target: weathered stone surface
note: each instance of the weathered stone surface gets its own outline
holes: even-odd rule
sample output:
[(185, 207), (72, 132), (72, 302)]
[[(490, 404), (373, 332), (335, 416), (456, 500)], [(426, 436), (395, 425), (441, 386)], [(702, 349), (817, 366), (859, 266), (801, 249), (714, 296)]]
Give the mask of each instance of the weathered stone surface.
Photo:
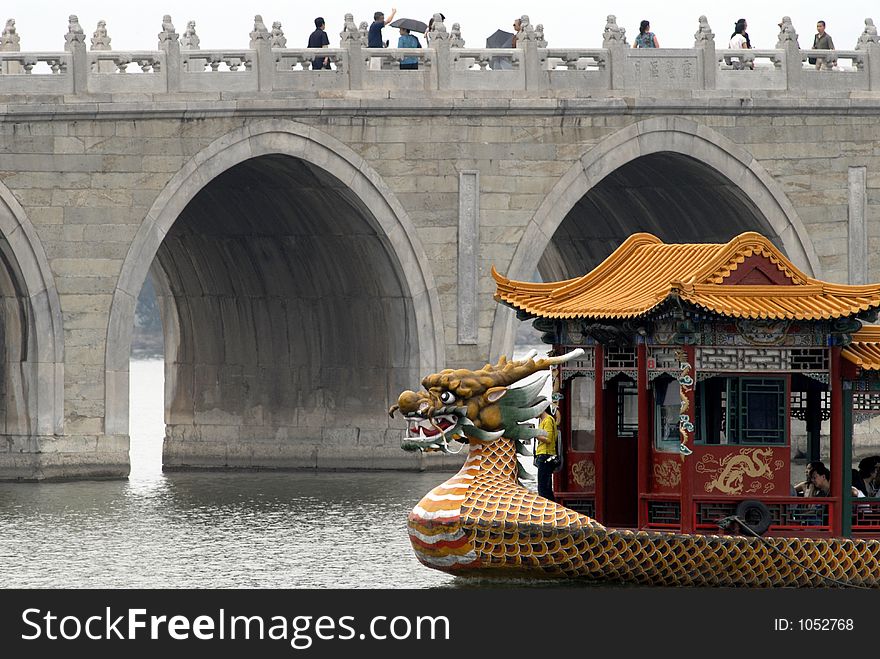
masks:
[[(566, 77), (561, 68), (547, 85), (526, 74), (516, 78), (439, 76), (437, 70), (362, 72), (328, 84), (324, 98), (296, 76), (281, 77), (256, 65), (232, 87), (210, 72), (165, 78), (165, 72), (127, 77), (113, 93), (90, 77), (76, 93), (12, 88), (0, 100), (0, 226), (18, 261), (25, 297), (44, 294), (40, 325), (51, 339), (50, 372), (58, 375), (59, 401), (30, 414), (59, 419), (61, 437), (77, 437), (53, 463), (35, 452), (0, 461), (0, 478), (122, 477), (127, 471), (126, 448), (96, 448), (107, 434), (123, 438), (128, 428), (127, 365), (135, 298), (151, 266), (158, 275), (169, 357), (167, 465), (178, 468), (419, 468), (457, 464), (456, 458), (430, 462), (397, 450), (401, 429), (385, 412), (401, 388), (415, 388), (424, 373), (447, 366), (474, 366), (513, 349), (513, 316), (493, 303), (490, 267), (517, 278), (576, 276), (586, 271), (633, 230), (653, 231), (666, 239), (720, 240), (747, 228), (772, 235), (800, 268), (825, 280), (880, 279), (876, 237), (880, 235), (880, 125), (876, 90), (864, 71), (848, 77), (850, 90), (820, 84), (813, 72), (769, 71), (753, 89), (725, 88), (735, 72), (722, 69), (683, 85), (664, 79), (636, 87), (631, 76)], [(479, 191), (473, 217), (460, 209), (461, 176), (478, 171)], [(475, 296), (465, 310), (459, 261), (473, 262)], [(850, 168), (865, 168), (864, 211), (854, 207)], [(853, 236), (868, 236), (866, 258), (851, 254)], [(624, 50), (606, 66), (627, 65), (635, 55)], [(678, 66), (693, 54), (658, 53)], [(157, 79), (179, 88), (151, 93)], [(459, 248), (460, 235), (475, 243), (472, 251)], [(346, 49), (328, 49), (333, 57), (345, 58)]]

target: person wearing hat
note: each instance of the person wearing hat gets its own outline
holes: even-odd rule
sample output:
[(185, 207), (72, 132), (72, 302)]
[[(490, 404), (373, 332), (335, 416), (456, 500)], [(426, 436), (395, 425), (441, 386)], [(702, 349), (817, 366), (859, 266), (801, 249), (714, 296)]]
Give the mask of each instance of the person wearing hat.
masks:
[(540, 413), (538, 428), (544, 431), (543, 436), (537, 436), (537, 447), (535, 451), (535, 460), (538, 472), (537, 479), (538, 495), (554, 502), (552, 482), (552, 475), (555, 470), (559, 457), (556, 450), (558, 429), (555, 417), (556, 407), (555, 403), (552, 403)]
[[(318, 17), (313, 20), (316, 27), (313, 33), (310, 34), (307, 48), (324, 48), (329, 47), (329, 39), (325, 30), (325, 22), (322, 17)], [(312, 62), (311, 66), (312, 70), (330, 69), (330, 57), (316, 57)]]

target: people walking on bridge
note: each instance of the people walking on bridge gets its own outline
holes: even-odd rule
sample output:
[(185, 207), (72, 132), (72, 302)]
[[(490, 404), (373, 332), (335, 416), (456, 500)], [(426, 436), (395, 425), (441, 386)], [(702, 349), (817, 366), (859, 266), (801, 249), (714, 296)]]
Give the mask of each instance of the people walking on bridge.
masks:
[[(835, 48), (833, 41), (830, 35), (825, 31), (826, 25), (824, 20), (819, 20), (816, 27), (817, 31), (812, 48), (815, 50), (821, 49), (826, 50), (834, 50)], [(832, 58), (818, 57), (810, 58), (811, 63), (814, 63), (817, 70), (823, 69), (830, 70), (836, 63), (836, 59)]]
[[(308, 48), (324, 48), (329, 47), (329, 39), (325, 29), (325, 20), (321, 17), (316, 17), (314, 22), (316, 28), (310, 35), (308, 41)], [(330, 69), (330, 57), (317, 57), (312, 60), (311, 70)]]
[[(378, 11), (374, 13), (374, 21), (370, 26), (368, 32), (368, 48), (380, 48), (387, 47), (387, 42), (383, 42), (382, 35), (382, 30), (387, 24), (391, 22), (396, 14), (396, 8), (392, 8), (390, 15), (386, 19), (384, 12)], [(372, 57), (370, 64), (370, 70), (376, 70), (381, 69), (382, 58)]]
[[(401, 27), (397, 47), (400, 48), (421, 48), (421, 44), (416, 36), (410, 33), (409, 29)], [(401, 59), (400, 66), (400, 70), (413, 70), (418, 69), (418, 57), (405, 57)]]
[(517, 39), (519, 34), (522, 30), (522, 22), (521, 18), (516, 18), (512, 25), (514, 29), (514, 35), (511, 41), (511, 47), (513, 48), (517, 47)]
[(655, 34), (650, 31), (650, 24), (648, 20), (641, 20), (639, 28), (639, 33), (634, 40), (633, 44), (633, 48), (659, 48), (659, 43)]
[[(750, 49), (752, 48), (747, 31), (747, 22), (745, 18), (740, 18), (735, 22), (734, 32), (731, 36), (728, 47), (731, 49)], [(732, 61), (732, 65), (734, 69), (754, 68), (754, 63), (751, 61), (746, 62), (741, 58), (736, 58), (736, 61)]]

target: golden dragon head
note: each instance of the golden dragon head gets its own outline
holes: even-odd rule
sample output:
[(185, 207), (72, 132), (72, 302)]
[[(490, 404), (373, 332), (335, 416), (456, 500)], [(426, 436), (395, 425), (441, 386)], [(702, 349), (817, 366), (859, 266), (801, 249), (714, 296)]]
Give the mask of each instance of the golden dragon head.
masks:
[(404, 391), (389, 411), (390, 416), (399, 411), (408, 422), (408, 429), (402, 445), (403, 450), (438, 450), (449, 453), (449, 440), (465, 441), (490, 441), (503, 437), (524, 442), (542, 432), (523, 422), (537, 417), (550, 403), (541, 393), (549, 373), (531, 382), (516, 387), (512, 385), (535, 373), (576, 358), (583, 354), (583, 349), (577, 349), (564, 355), (534, 360), (534, 351), (523, 360), (509, 361), (503, 355), (495, 365), (487, 364), (480, 370), (448, 369), (426, 376), (422, 381), (423, 391)]

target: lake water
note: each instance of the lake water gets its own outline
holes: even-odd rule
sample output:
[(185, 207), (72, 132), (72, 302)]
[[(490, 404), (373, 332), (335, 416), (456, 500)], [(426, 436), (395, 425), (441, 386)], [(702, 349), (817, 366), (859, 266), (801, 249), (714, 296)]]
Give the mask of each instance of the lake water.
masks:
[(128, 481), (99, 481), (56, 483), (0, 483), (0, 588), (419, 588), (471, 586), (475, 583), (423, 567), (415, 558), (406, 531), (406, 516), (418, 499), (449, 475), (441, 473), (389, 472), (225, 472), (161, 473), (163, 370), (162, 361), (132, 361), (131, 430), (132, 473)]

